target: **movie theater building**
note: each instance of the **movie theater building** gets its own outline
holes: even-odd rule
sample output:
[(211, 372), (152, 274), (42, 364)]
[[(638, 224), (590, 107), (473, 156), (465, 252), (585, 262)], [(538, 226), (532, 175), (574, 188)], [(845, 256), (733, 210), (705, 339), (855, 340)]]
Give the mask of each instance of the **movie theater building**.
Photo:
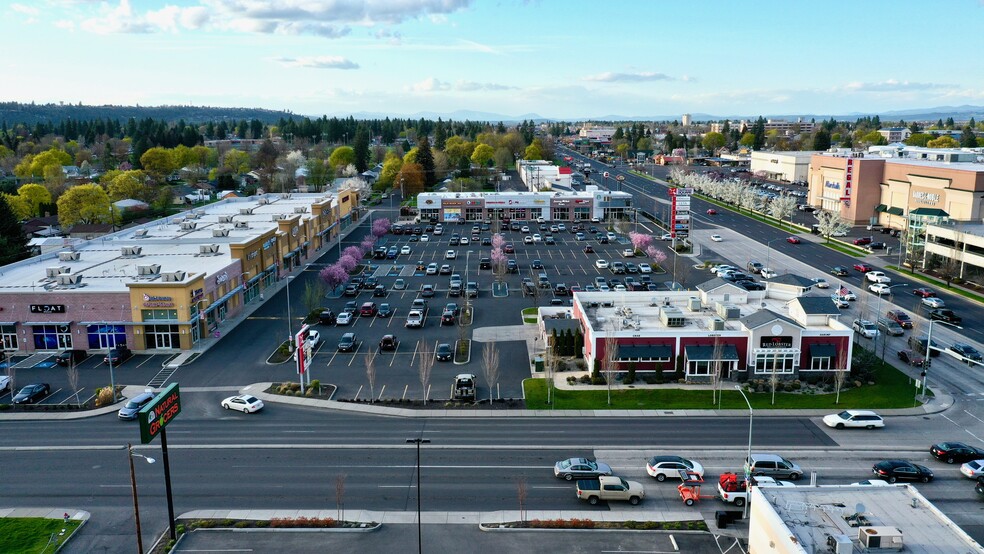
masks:
[(562, 222), (627, 218), (632, 210), (632, 197), (631, 193), (601, 190), (594, 186), (588, 186), (585, 191), (518, 192), (482, 193), (427, 192), (418, 194), (417, 203), (421, 219), (446, 222), (497, 220), (509, 220), (532, 221), (541, 218), (545, 220)]
[[(609, 355), (616, 371), (626, 371), (631, 367), (639, 372), (660, 373), (668, 380), (680, 375), (689, 382), (707, 382), (718, 369), (725, 380), (768, 379), (774, 374), (783, 380), (796, 379), (812, 380), (849, 370), (852, 353), (852, 329), (840, 321), (839, 311), (827, 295), (788, 296), (787, 291), (774, 295), (768, 290), (751, 292), (717, 278), (698, 286), (696, 291), (638, 292), (576, 292), (570, 316), (580, 324), (587, 367), (604, 369)], [(556, 308), (542, 308), (541, 312), (556, 312)]]
[(233, 198), (95, 239), (69, 243), (64, 249), (0, 267), (0, 334), (4, 350), (31, 353), (67, 349), (96, 350), (125, 344), (134, 350), (158, 353), (193, 349), (203, 336), (222, 332), (222, 325), (294, 268), (319, 255), (340, 230), (337, 223), (359, 203), (354, 193), (345, 191), (338, 194), (271, 194), (247, 199)]

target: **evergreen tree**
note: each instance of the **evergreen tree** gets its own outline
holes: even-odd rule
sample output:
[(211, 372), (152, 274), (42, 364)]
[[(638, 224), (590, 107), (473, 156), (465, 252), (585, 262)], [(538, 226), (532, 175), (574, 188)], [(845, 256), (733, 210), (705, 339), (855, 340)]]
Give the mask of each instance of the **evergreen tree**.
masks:
[(369, 130), (364, 126), (359, 126), (355, 134), (353, 141), (353, 147), (355, 158), (354, 162), (357, 170), (360, 173), (367, 171), (371, 153), (369, 147)]
[(765, 143), (766, 138), (765, 129), (765, 118), (760, 115), (752, 127), (751, 131), (755, 138), (753, 145), (753, 150), (761, 150)]
[(953, 129), (955, 125), (955, 123), (952, 117), (948, 117), (945, 123), (946, 130), (947, 129)]
[(27, 248), (28, 240), (21, 227), (14, 213), (7, 202), (5, 197), (0, 196), (0, 267), (29, 257)]
[(813, 145), (812, 149), (818, 151), (824, 151), (830, 148), (831, 144), (831, 136), (827, 130), (821, 127), (815, 132), (813, 139)]
[(444, 123), (441, 118), (439, 118), (434, 131), (434, 145), (436, 149), (440, 150), (444, 150), (447, 137), (446, 127)]
[(977, 140), (972, 126), (968, 125), (962, 128), (961, 142), (961, 146), (967, 148), (976, 148), (977, 144)]
[(417, 163), (423, 168), (425, 186), (430, 187), (436, 184), (436, 180), (435, 163), (434, 159), (427, 136), (423, 135), (418, 142)]
[(939, 119), (936, 125), (937, 128), (940, 129), (944, 128), (944, 124), (942, 119)]

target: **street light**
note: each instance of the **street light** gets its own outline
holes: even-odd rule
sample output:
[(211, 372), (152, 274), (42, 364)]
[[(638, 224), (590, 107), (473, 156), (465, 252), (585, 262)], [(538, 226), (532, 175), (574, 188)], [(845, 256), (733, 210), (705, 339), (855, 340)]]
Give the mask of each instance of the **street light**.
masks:
[(138, 498), (133, 457), (139, 457), (145, 459), (150, 464), (156, 463), (155, 459), (144, 455), (133, 452), (132, 445), (128, 443), (127, 448), (129, 466), (130, 472), (132, 496), (133, 501), (137, 540), (138, 550), (138, 554), (143, 554), (144, 550), (142, 540), (141, 527), (139, 515)]
[(771, 258), (771, 244), (778, 240), (782, 240), (786, 237), (780, 237), (767, 241), (767, 259), (766, 263), (764, 267), (772, 269), (771, 268), (770, 262)]
[(416, 444), (416, 469), (417, 491), (417, 510), (418, 532), (418, 554), (422, 554), (421, 527), (421, 499), (420, 476), (420, 444), (430, 444), (431, 440), (418, 437), (416, 438), (405, 439), (407, 444)]
[(931, 364), (931, 355), (932, 349), (931, 342), (933, 327), (933, 323), (939, 323), (953, 327), (957, 329), (963, 330), (963, 327), (955, 324), (940, 320), (936, 320), (930, 319), (925, 350), (925, 355), (923, 363), (923, 371), (921, 375), (923, 379), (921, 395), (925, 398), (928, 376), (928, 371)]
[[(745, 467), (746, 471), (745, 480), (746, 478), (746, 490), (749, 489), (747, 482), (749, 478), (748, 471), (750, 460), (752, 438), (753, 420), (753, 409), (749, 400), (745, 393), (742, 389), (740, 385), (735, 385), (735, 389), (740, 393), (748, 405), (749, 413), (749, 429), (747, 454)], [(743, 519), (748, 519), (748, 501), (746, 500), (743, 513)]]

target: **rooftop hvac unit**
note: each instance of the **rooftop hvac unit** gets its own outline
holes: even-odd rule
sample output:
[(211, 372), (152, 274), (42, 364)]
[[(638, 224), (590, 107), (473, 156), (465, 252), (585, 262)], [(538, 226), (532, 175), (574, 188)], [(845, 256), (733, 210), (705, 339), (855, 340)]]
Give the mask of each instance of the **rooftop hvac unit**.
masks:
[(199, 219), (201, 216), (201, 214), (197, 212), (191, 212), (187, 214), (186, 215), (186, 219)]
[(305, 206), (298, 206), (294, 207), (294, 213), (297, 214), (302, 214), (307, 212), (307, 207)]
[(134, 233), (134, 237), (137, 238), (141, 238), (147, 236), (147, 232), (148, 233), (147, 229), (137, 229)]
[(285, 214), (273, 214), (271, 217), (272, 221), (279, 221), (284, 219), (285, 218)]
[(840, 534), (827, 535), (827, 544), (829, 551), (835, 554), (851, 554), (853, 551), (853, 544), (851, 539), (849, 536)]
[(81, 282), (82, 278), (82, 274), (60, 274), (56, 276), (56, 281), (58, 285), (65, 286), (78, 286)]
[(58, 253), (58, 257), (59, 261), (78, 261), (80, 258), (80, 252), (74, 251), (64, 251)]
[(161, 264), (148, 264), (146, 265), (137, 265), (138, 275), (145, 276), (151, 276), (160, 274)]
[(727, 320), (739, 319), (741, 316), (739, 307), (729, 304), (719, 303), (717, 305), (717, 315)]
[(233, 216), (231, 215), (220, 215), (218, 218), (218, 222), (221, 223), (233, 223)]
[(183, 217), (176, 217), (171, 220), (173, 222), (171, 223), (179, 224), (183, 223), (185, 220), (185, 218)]
[(62, 274), (66, 274), (70, 273), (70, 268), (65, 266), (54, 266), (46, 268), (46, 276), (53, 279)]
[(213, 255), (219, 253), (219, 244), (209, 244), (207, 245), (200, 245), (200, 255)]
[(258, 201), (258, 205), (265, 205), (269, 204), (269, 199), (265, 198), (259, 198)]
[(683, 327), (685, 324), (685, 319), (682, 312), (679, 308), (671, 306), (663, 306), (660, 310), (660, 319), (663, 324), (668, 327)]
[(701, 309), (701, 300), (697, 297), (689, 297), (687, 301), (687, 306), (689, 311), (695, 312), (699, 312)]
[(709, 329), (713, 331), (723, 331), (725, 328), (725, 321), (720, 318), (716, 317), (711, 319), (709, 325)]
[(162, 274), (162, 280), (165, 282), (180, 282), (184, 280), (187, 272), (181, 271), (175, 271), (173, 272), (166, 272)]
[(283, 199), (290, 199), (290, 197), (291, 197), (289, 193), (281, 193), (280, 198)]
[(249, 222), (243, 221), (239, 221), (235, 222), (234, 227), (237, 229), (247, 229), (249, 228), (248, 223)]
[(124, 257), (137, 257), (141, 255), (142, 247), (138, 246), (128, 246), (121, 248), (121, 255)]
[(186, 221), (181, 224), (181, 229), (187, 231), (195, 230), (197, 226), (197, 223), (193, 221)]
[(230, 229), (229, 231), (228, 227), (223, 229), (213, 229), (212, 231), (213, 237), (225, 237), (229, 236)]
[(253, 211), (253, 208), (240, 208), (239, 210), (239, 214), (242, 215), (252, 215)]
[(858, 539), (865, 548), (897, 549), (900, 550), (903, 548), (903, 536), (901, 531), (895, 527), (885, 526), (874, 526), (870, 527), (860, 527), (858, 533)]

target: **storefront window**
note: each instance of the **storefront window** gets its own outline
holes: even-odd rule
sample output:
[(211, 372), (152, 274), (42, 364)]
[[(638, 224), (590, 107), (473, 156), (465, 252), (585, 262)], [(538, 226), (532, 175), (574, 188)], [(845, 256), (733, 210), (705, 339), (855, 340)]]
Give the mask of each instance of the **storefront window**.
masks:
[(551, 211), (551, 221), (564, 221), (568, 220), (569, 210), (565, 207), (554, 207)]
[(833, 364), (832, 363), (833, 359), (829, 357), (812, 357), (810, 367), (811, 370), (820, 371), (826, 371), (832, 369)]
[(0, 342), (2, 342), (2, 350), (18, 350), (18, 341), (17, 343), (16, 329), (14, 325), (4, 325), (0, 327)]
[(574, 207), (574, 220), (587, 220), (591, 219), (591, 207)]
[(88, 345), (90, 349), (103, 349), (112, 348), (118, 345), (122, 345), (127, 344), (127, 339), (125, 327), (120, 325), (91, 325), (87, 326)]
[(36, 350), (45, 350), (68, 349), (72, 349), (72, 338), (69, 324), (63, 325), (40, 325), (32, 326), (34, 339), (34, 345)]
[(755, 374), (769, 374), (773, 373), (784, 374), (789, 374), (793, 373), (795, 359), (799, 357), (799, 352), (762, 352), (756, 354), (755, 369)]
[(466, 221), (480, 221), (484, 219), (483, 214), (484, 210), (481, 208), (466, 208)]
[(154, 309), (152, 310), (141, 310), (142, 321), (175, 321), (178, 319), (177, 310), (165, 309)]
[(175, 349), (180, 347), (180, 343), (179, 330), (177, 325), (148, 325), (144, 327), (146, 343), (148, 349)]

